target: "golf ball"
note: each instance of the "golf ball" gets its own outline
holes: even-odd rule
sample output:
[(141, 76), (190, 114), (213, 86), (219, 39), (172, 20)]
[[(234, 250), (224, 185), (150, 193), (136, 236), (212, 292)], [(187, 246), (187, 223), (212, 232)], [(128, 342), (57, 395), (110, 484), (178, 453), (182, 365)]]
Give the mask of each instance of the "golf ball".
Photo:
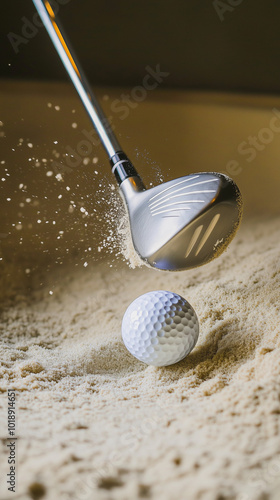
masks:
[(199, 325), (197, 316), (193, 308), (184, 298), (177, 294), (172, 292), (159, 290), (150, 292), (140, 296), (131, 303), (125, 312), (122, 323), (122, 337), (125, 345), (129, 352), (138, 359), (150, 365), (157, 366), (167, 366), (178, 362), (191, 352), (197, 341), (199, 333)]

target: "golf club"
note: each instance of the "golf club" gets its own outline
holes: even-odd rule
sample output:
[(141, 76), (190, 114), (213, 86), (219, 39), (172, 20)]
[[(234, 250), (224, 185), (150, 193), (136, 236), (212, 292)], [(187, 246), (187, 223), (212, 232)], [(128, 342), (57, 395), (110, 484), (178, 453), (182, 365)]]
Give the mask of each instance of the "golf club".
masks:
[(69, 44), (61, 26), (48, 0), (32, 0), (61, 59), (108, 154), (111, 166), (123, 196), (128, 212), (133, 243), (138, 254), (147, 264), (158, 269), (171, 271), (188, 269), (205, 264), (221, 254), (226, 248), (237, 231), (242, 215), (242, 200), (238, 187), (231, 179), (221, 173), (199, 173), (172, 180), (147, 190), (135, 168), (122, 150), (98, 102), (95, 97), (85, 76)]

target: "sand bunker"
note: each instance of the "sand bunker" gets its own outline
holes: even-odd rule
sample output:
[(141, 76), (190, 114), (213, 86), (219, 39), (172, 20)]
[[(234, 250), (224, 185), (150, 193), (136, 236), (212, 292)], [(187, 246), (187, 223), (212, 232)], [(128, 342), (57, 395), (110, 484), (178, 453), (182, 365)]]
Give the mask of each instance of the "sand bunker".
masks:
[[(60, 275), (48, 276), (44, 289), (35, 288), (31, 295), (18, 291), (3, 304), (1, 315), (1, 436), (5, 439), (7, 398), (6, 388), (15, 388), (17, 392), (18, 473), (16, 498), (26, 499), (125, 500), (144, 499), (159, 500), (278, 500), (280, 488), (280, 442), (279, 438), (280, 392), (280, 324), (279, 320), (280, 248), (280, 219), (276, 218), (245, 222), (229, 249), (215, 261), (201, 268), (181, 273), (163, 273), (145, 268), (131, 269), (124, 265), (112, 270), (107, 263), (80, 269), (61, 269)], [(181, 294), (192, 304), (200, 320), (200, 337), (197, 345), (191, 354), (179, 364), (165, 368), (149, 367), (133, 358), (126, 350), (121, 339), (121, 320), (128, 304), (140, 294), (157, 289), (167, 289)], [(7, 459), (6, 443), (2, 441), (0, 498), (9, 498), (6, 481)]]

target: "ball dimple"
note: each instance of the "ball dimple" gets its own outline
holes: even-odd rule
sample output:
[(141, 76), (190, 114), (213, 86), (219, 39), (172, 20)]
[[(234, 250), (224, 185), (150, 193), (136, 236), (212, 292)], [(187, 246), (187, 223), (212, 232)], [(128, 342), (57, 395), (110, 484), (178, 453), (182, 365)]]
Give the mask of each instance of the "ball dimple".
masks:
[(156, 338), (152, 338), (151, 340), (151, 344), (154, 346), (158, 344), (158, 339)]
[(193, 348), (197, 342), (199, 331), (199, 326), (197, 316), (189, 303), (179, 295), (175, 293), (160, 290), (160, 291), (149, 292), (139, 297), (133, 302), (130, 305), (125, 313), (122, 324), (122, 336), (126, 347), (136, 358), (148, 364), (156, 366), (166, 366), (177, 362), (183, 359)]
[(146, 330), (151, 336), (154, 332), (154, 329), (152, 324), (150, 323), (149, 322), (146, 326)]
[(141, 336), (143, 340), (148, 340), (149, 338), (149, 334), (145, 329)]

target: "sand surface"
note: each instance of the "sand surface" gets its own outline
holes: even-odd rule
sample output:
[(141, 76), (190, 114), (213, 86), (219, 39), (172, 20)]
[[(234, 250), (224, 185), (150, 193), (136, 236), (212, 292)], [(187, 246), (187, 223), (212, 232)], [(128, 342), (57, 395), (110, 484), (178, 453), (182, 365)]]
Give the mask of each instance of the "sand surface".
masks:
[[(12, 292), (1, 306), (1, 402), (0, 423), (2, 440), (0, 498), (100, 500), (132, 500), (136, 499), (167, 500), (278, 500), (280, 490), (280, 324), (279, 319), (280, 249), (280, 218), (245, 221), (230, 248), (216, 260), (201, 268), (181, 273), (161, 273), (144, 267), (131, 269), (125, 264), (111, 269), (107, 263), (80, 269), (63, 269), (53, 277), (49, 274), (44, 288), (35, 287), (32, 293)], [(122, 316), (130, 302), (140, 294), (157, 289), (166, 289), (182, 294), (193, 306), (200, 320), (200, 336), (197, 346), (187, 358), (176, 365), (165, 368), (149, 367), (133, 358), (126, 350), (121, 339)], [(5, 476), (7, 472), (7, 454), (5, 443), (7, 420), (7, 388), (15, 388), (17, 396), (18, 472), (16, 494), (8, 494)]]

